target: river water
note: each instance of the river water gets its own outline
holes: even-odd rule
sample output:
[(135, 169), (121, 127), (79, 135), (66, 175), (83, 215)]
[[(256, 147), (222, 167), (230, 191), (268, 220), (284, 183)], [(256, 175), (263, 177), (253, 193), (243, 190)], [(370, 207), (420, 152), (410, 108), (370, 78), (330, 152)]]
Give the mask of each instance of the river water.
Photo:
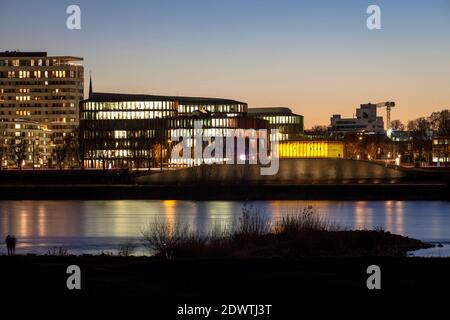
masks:
[[(153, 221), (165, 221), (171, 224), (178, 222), (200, 232), (207, 232), (216, 227), (229, 225), (235, 222), (244, 207), (254, 210), (274, 221), (284, 215), (295, 214), (311, 205), (317, 215), (323, 216), (342, 227), (353, 229), (366, 229), (383, 228), (394, 233), (408, 236), (430, 242), (444, 244), (442, 248), (420, 251), (415, 254), (425, 256), (450, 256), (450, 202), (428, 201), (424, 202), (406, 201), (252, 201), (248, 202), (230, 201), (202, 201), (154, 200), (78, 201), (63, 201), (0, 201), (0, 236), (4, 238), (8, 234), (15, 235), (18, 240), (17, 253), (32, 253), (45, 254), (52, 247), (64, 247), (72, 254), (94, 253), (115, 253), (120, 245), (129, 240), (140, 245), (142, 232)], [(135, 254), (145, 254), (146, 250), (143, 246), (138, 246)], [(0, 247), (0, 254), (6, 254), (6, 249), (4, 245)]]

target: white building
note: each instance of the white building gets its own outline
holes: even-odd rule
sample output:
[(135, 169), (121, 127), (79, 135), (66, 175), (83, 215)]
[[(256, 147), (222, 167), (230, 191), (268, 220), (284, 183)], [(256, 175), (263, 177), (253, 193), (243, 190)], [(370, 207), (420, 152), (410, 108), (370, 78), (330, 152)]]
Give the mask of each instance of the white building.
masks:
[(19, 119), (13, 119), (13, 121), (0, 121), (0, 160), (3, 167), (15, 168), (13, 167), (27, 168), (41, 168), (46, 167), (52, 155), (53, 147), (51, 140), (52, 133), (46, 126), (36, 122)]
[(369, 133), (385, 133), (383, 117), (377, 116), (377, 105), (369, 103), (367, 104), (362, 104), (360, 108), (356, 109), (356, 118), (342, 118), (341, 115), (333, 115), (331, 119), (331, 133), (356, 133), (360, 132)]

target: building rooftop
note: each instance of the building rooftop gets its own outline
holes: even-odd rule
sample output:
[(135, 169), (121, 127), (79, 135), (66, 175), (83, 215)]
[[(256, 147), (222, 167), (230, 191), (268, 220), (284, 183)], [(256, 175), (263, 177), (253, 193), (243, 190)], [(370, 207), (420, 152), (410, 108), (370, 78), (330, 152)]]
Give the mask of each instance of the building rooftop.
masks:
[(30, 52), (12, 51), (3, 51), (5, 52), (0, 52), (0, 57), (47, 57), (47, 52)]
[(234, 100), (217, 98), (197, 97), (171, 96), (154, 95), (142, 94), (129, 94), (107, 93), (103, 93), (93, 92), (91, 98), (83, 101), (102, 102), (109, 102), (132, 101), (177, 101), (182, 104), (184, 103), (189, 104), (200, 103), (223, 104), (244, 104), (246, 103)]
[(77, 60), (82, 61), (83, 59), (82, 57), (68, 56), (49, 56), (48, 57), (47, 52), (31, 52), (11, 51), (2, 51), (4, 52), (0, 52), (0, 58), (45, 58), (63, 60)]
[(292, 114), (292, 110), (290, 108), (284, 107), (260, 107), (256, 108), (249, 108), (248, 110), (248, 114)]

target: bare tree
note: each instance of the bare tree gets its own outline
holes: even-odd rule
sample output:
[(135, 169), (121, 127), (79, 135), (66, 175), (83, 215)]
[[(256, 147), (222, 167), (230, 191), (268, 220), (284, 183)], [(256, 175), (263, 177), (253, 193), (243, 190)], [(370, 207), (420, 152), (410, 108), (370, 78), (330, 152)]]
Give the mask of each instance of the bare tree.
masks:
[(426, 137), (428, 129), (429, 131), (431, 127), (429, 120), (423, 117), (421, 117), (414, 120), (409, 121), (407, 125), (407, 129), (417, 134), (419, 134), (424, 137)]
[(98, 155), (98, 160), (99, 158), (102, 164), (102, 169), (105, 170), (106, 170), (106, 163), (108, 158), (106, 152), (107, 151), (101, 151)]
[(27, 143), (26, 139), (22, 139), (17, 143), (16, 144), (14, 140), (11, 141), (11, 146), (10, 150), (11, 150), (12, 157), (17, 167), (21, 170), (23, 161), (26, 159)]
[(405, 130), (405, 125), (399, 120), (393, 120), (392, 122), (391, 120), (390, 128), (392, 128), (392, 130), (397, 131), (401, 131)]
[(130, 149), (132, 161), (132, 165), (131, 169), (139, 169), (141, 165), (141, 154), (140, 143), (137, 139), (131, 141), (131, 151)]
[(71, 132), (67, 134), (64, 140), (64, 144), (66, 148), (66, 157), (68, 161), (67, 161), (70, 167), (82, 167), (82, 157), (80, 145), (79, 131), (80, 130), (76, 129)]
[(7, 145), (5, 144), (3, 138), (0, 142), (0, 171), (3, 167), (3, 161), (5, 161), (7, 159), (8, 151)]
[(431, 129), (439, 135), (442, 136), (446, 136), (450, 135), (450, 110), (444, 110), (437, 112), (433, 112), (428, 119)]
[(67, 147), (64, 143), (63, 145), (56, 146), (55, 151), (56, 158), (59, 169), (62, 170), (64, 161), (67, 155)]
[(321, 136), (325, 136), (328, 135), (328, 127), (323, 125), (315, 125), (309, 130), (307, 131), (313, 135)]

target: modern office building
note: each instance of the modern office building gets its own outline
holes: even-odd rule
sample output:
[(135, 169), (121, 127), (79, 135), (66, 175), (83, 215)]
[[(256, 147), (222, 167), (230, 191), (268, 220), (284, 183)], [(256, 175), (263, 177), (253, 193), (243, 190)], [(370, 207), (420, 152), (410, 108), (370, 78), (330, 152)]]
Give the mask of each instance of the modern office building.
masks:
[(258, 108), (248, 108), (248, 115), (255, 118), (262, 119), (268, 121), (271, 129), (278, 129), (278, 140), (280, 141), (295, 140), (301, 138), (304, 130), (304, 120), (302, 115), (295, 114), (289, 108), (275, 107), (271, 107), (265, 108), (262, 107)]
[(0, 121), (0, 155), (2, 163), (2, 167), (31, 168), (38, 168), (47, 167), (52, 155), (53, 147), (51, 140), (51, 131), (44, 125), (37, 122), (33, 122), (20, 119), (15, 119), (12, 121)]
[(331, 119), (331, 125), (330, 129), (332, 134), (360, 133), (372, 133), (385, 134), (383, 117), (377, 116), (377, 105), (369, 103), (367, 104), (362, 104), (360, 108), (356, 109), (356, 118), (342, 118), (341, 115), (333, 115)]
[[(195, 163), (195, 159), (180, 162), (171, 160), (169, 156), (172, 148), (180, 136), (192, 136), (195, 121), (201, 121), (204, 136), (221, 136), (226, 137), (230, 129), (267, 129), (268, 125), (266, 121), (249, 117), (244, 113), (248, 105), (238, 101), (222, 99), (148, 95), (115, 94), (107, 93), (91, 93), (90, 98), (81, 102), (80, 107), (80, 144), (85, 168), (141, 168), (160, 167), (170, 165), (191, 165)], [(192, 148), (192, 142), (187, 141)]]
[(178, 104), (177, 107), (178, 115), (189, 115), (197, 113), (208, 113), (215, 116), (223, 115), (229, 117), (241, 116), (245, 116), (247, 112), (248, 108), (247, 104), (245, 103), (233, 100), (225, 99), (198, 98), (192, 97), (174, 97)]
[(55, 145), (62, 144), (65, 135), (71, 133), (79, 124), (79, 103), (83, 98), (83, 88), (84, 82), (82, 58), (70, 56), (48, 56), (46, 52), (25, 52), (7, 51), (0, 53), (0, 121), (13, 122), (17, 119), (38, 123), (52, 132), (51, 140)]

